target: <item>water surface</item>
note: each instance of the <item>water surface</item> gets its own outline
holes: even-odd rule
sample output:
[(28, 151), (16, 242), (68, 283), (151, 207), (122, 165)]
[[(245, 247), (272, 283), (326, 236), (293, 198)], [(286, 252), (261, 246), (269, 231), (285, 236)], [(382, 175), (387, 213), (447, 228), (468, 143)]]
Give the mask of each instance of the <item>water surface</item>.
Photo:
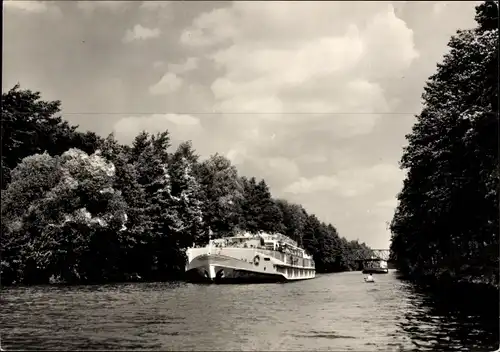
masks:
[(493, 309), (493, 319), (434, 305), (430, 297), (416, 291), (408, 284), (397, 279), (392, 270), (388, 275), (376, 275), (374, 284), (364, 284), (362, 274), (357, 272), (322, 275), (312, 280), (282, 284), (229, 285), (198, 285), (183, 283), (130, 284), (96, 286), (7, 288), (1, 291), (0, 332), (4, 350), (48, 349), (71, 350), (79, 349), (182, 350), (315, 350), (358, 351), (445, 350), (481, 351), (495, 350), (498, 345), (498, 316)]

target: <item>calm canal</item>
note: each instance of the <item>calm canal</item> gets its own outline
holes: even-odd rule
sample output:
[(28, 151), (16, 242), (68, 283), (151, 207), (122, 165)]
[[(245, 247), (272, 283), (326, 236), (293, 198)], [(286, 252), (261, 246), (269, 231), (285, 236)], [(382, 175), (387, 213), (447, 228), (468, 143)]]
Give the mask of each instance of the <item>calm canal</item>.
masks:
[(72, 350), (79, 349), (205, 350), (333, 350), (337, 351), (464, 350), (487, 351), (496, 349), (498, 345), (498, 307), (492, 307), (491, 317), (478, 316), (471, 313), (436, 305), (428, 296), (418, 293), (408, 284), (397, 279), (394, 272), (384, 275), (376, 275), (376, 284), (365, 284), (361, 272), (319, 275), (315, 280), (281, 284), (231, 285), (196, 285), (183, 283), (131, 284), (96, 286), (7, 288), (1, 290), (0, 330), (2, 346), (5, 350), (50, 349)]

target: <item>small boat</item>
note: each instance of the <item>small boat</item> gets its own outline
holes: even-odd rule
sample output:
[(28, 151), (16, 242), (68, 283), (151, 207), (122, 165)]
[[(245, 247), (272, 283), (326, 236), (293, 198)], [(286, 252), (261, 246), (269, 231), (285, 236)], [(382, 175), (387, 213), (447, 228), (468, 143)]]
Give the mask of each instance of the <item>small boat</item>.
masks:
[(364, 278), (364, 281), (367, 283), (373, 283), (375, 282), (371, 274), (369, 275), (368, 276)]

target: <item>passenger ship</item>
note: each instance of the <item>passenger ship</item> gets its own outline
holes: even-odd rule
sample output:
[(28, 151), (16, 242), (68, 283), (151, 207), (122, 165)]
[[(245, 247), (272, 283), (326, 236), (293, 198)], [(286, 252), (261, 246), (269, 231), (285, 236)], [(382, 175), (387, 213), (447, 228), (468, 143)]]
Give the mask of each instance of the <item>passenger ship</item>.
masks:
[(209, 243), (204, 247), (192, 247), (187, 250), (187, 262), (186, 269), (187, 279), (192, 282), (207, 282), (226, 283), (249, 282), (274, 282), (311, 279), (315, 277), (315, 264), (312, 256), (307, 254), (305, 250), (299, 247), (297, 243), (288, 237), (281, 234), (271, 234), (261, 233), (255, 235), (247, 233), (240, 235), (212, 240), (210, 235)]

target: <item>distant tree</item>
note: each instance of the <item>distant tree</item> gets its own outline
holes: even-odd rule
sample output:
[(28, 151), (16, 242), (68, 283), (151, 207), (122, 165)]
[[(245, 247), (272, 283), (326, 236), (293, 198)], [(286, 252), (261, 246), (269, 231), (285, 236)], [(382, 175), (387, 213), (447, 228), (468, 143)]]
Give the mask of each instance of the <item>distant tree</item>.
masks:
[(201, 187), (195, 174), (195, 170), (198, 158), (190, 142), (180, 143), (178, 148), (171, 158), (169, 170), (169, 174), (171, 178), (171, 188), (172, 196), (175, 201), (173, 204), (179, 215), (182, 222), (182, 228), (178, 230), (177, 236), (178, 236), (175, 246), (182, 248), (186, 248), (196, 242), (203, 232), (204, 226), (203, 227), (202, 200)]
[(478, 27), (472, 30), (459, 31), (449, 41), (450, 52), (446, 54), (436, 73), (430, 77), (423, 94), (424, 106), (411, 133), (407, 137), (409, 144), (404, 150), (401, 166), (408, 171), (402, 190), (398, 197), (400, 202), (391, 224), (392, 237), (391, 250), (400, 270), (414, 278), (450, 279), (454, 281), (481, 281), (498, 285), (498, 176), (498, 3), (488, 1), (476, 8)]
[(257, 203), (255, 205), (260, 209), (259, 214), (259, 226), (261, 230), (265, 232), (276, 233), (283, 233), (285, 229), (283, 225), (283, 215), (281, 210), (272, 197), (270, 190), (265, 180), (261, 180), (256, 186), (255, 190), (255, 194)]
[(144, 132), (135, 138), (131, 152), (135, 159), (134, 165), (137, 172), (138, 182), (144, 190), (148, 203), (147, 213), (151, 221), (151, 238), (146, 252), (150, 254), (148, 264), (151, 268), (153, 278), (166, 275), (178, 270), (178, 259), (182, 254), (179, 247), (174, 247), (178, 233), (182, 228), (182, 221), (179, 213), (175, 206), (176, 201), (172, 194), (172, 181), (169, 171), (168, 158), (169, 137), (167, 132), (151, 136)]
[(130, 151), (131, 159), (131, 160), (136, 161), (137, 161), (146, 150), (148, 148), (151, 146), (150, 135), (145, 131), (141, 131), (134, 139), (132, 143), (132, 147)]
[[(203, 200), (202, 209), (205, 225), (211, 229), (217, 235), (227, 235), (232, 234), (241, 227), (241, 207), (243, 199), (243, 186), (240, 180), (236, 169), (226, 157), (216, 154), (199, 164), (197, 171), (198, 179), (200, 183)], [(205, 237), (204, 241), (209, 240)]]
[(127, 224), (127, 236), (123, 238), (123, 245), (122, 252), (120, 256), (121, 261), (120, 266), (124, 274), (128, 278), (144, 277), (147, 278), (151, 271), (148, 249), (154, 246), (153, 240), (151, 236), (151, 232), (153, 224), (148, 212), (149, 204), (145, 190), (138, 182), (139, 177), (131, 156), (131, 149), (118, 143), (111, 133), (99, 146), (101, 155), (114, 164), (116, 169), (114, 181), (114, 188), (120, 191), (126, 204), (126, 211), (128, 219)]
[(283, 215), (284, 234), (296, 241), (301, 245), (303, 244), (303, 233), (307, 220), (307, 214), (303, 208), (300, 205), (294, 204), (282, 199), (276, 201)]
[(321, 261), (320, 248), (321, 244), (320, 239), (318, 235), (321, 224), (319, 220), (315, 215), (311, 214), (307, 214), (307, 219), (303, 231), (302, 239), (304, 248), (313, 256), (317, 266), (321, 267)]
[(280, 208), (274, 201), (267, 185), (263, 179), (258, 184), (254, 177), (250, 178), (251, 179), (242, 178), (242, 183), (244, 186), (244, 199), (242, 203), (242, 210), (244, 225), (243, 225), (246, 230), (250, 232), (255, 233), (262, 231), (270, 233), (278, 232), (284, 232), (283, 221), (283, 215)]
[(242, 227), (247, 231), (252, 233), (256, 233), (261, 230), (259, 222), (259, 210), (257, 204), (256, 186), (257, 184), (255, 177), (249, 179), (245, 177), (241, 177), (241, 183), (243, 186), (243, 199), (241, 205), (241, 209), (242, 213), (241, 218)]
[(185, 158), (188, 163), (195, 169), (197, 168), (197, 165), (199, 161), (199, 155), (197, 154), (196, 153), (194, 149), (191, 141), (187, 141), (180, 143), (172, 157), (177, 160), (181, 158)]

